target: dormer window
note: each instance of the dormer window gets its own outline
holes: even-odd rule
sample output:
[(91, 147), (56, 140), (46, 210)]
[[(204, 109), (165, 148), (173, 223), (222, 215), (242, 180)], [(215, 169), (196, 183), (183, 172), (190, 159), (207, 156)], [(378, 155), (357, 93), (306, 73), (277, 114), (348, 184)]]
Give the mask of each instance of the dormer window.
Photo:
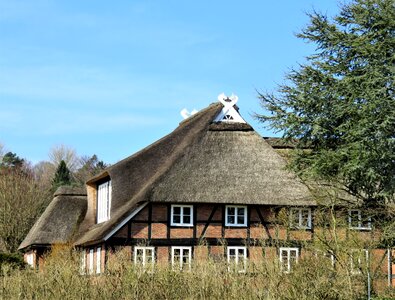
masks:
[(97, 223), (101, 223), (106, 221), (110, 219), (111, 199), (111, 179), (97, 185)]

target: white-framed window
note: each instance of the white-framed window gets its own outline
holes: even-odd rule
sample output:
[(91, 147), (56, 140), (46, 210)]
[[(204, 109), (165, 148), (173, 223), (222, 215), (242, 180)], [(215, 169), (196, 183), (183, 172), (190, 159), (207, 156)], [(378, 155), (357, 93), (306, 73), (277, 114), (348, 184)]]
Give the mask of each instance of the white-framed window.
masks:
[(100, 274), (101, 272), (101, 247), (98, 247), (96, 250), (96, 274)]
[(368, 265), (369, 259), (369, 251), (366, 249), (352, 249), (350, 253), (350, 267), (351, 273), (355, 275), (357, 274), (361, 274), (363, 269), (366, 269)]
[(349, 209), (348, 213), (349, 227), (350, 229), (365, 230), (371, 230), (371, 218), (367, 216), (366, 215), (365, 217), (360, 209)]
[(94, 270), (94, 249), (90, 249), (89, 251), (89, 255), (88, 257), (89, 261), (87, 262), (89, 262), (88, 267), (88, 272), (89, 274), (93, 274)]
[(193, 205), (172, 205), (171, 208), (171, 226), (186, 226), (190, 227), (193, 226)]
[(247, 268), (247, 249), (246, 247), (238, 246), (231, 246), (227, 247), (227, 261), (229, 266), (229, 270), (238, 272), (242, 273), (246, 272)]
[(34, 254), (33, 252), (29, 252), (31, 253), (27, 254), (26, 258), (26, 262), (30, 267), (34, 267)]
[(291, 272), (292, 268), (292, 266), (296, 263), (297, 263), (299, 256), (299, 249), (297, 248), (280, 248), (280, 262), (281, 270), (286, 273), (287, 273)]
[(153, 271), (155, 259), (155, 248), (153, 247), (145, 247), (137, 246), (135, 247), (134, 248), (134, 263), (148, 270)]
[(290, 211), (290, 224), (292, 228), (303, 229), (311, 229), (312, 227), (312, 219), (311, 208), (291, 208)]
[(247, 206), (246, 206), (227, 205), (225, 209), (225, 226), (229, 226), (242, 227), (247, 226)]
[(190, 270), (191, 266), (192, 252), (192, 247), (184, 247), (172, 246), (171, 251), (172, 263), (173, 269), (184, 270)]
[(85, 275), (86, 273), (86, 252), (84, 249), (81, 253), (80, 266), (80, 273), (81, 275)]
[(97, 223), (105, 222), (106, 221), (110, 219), (111, 201), (111, 192), (112, 194), (111, 180), (110, 180), (98, 185), (97, 190)]

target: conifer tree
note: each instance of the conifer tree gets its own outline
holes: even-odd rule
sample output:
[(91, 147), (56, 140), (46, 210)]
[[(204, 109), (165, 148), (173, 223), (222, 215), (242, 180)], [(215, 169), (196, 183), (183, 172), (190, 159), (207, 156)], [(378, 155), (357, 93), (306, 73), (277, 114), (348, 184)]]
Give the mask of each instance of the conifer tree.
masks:
[(268, 127), (282, 133), (285, 138), (296, 140), (299, 148), (308, 146), (312, 151), (299, 151), (290, 165), (301, 174), (331, 181), (339, 181), (346, 186), (349, 191), (367, 203), (373, 203), (394, 201), (395, 185), (395, 106), (394, 89), (395, 67), (395, 2), (391, 0), (356, 0), (342, 6), (339, 14), (332, 19), (318, 12), (310, 14), (310, 23), (297, 37), (316, 44), (316, 52), (307, 58), (307, 63), (288, 73), (287, 82), (279, 87), (277, 93), (259, 93), (261, 104), (266, 112), (257, 116), (262, 122), (268, 122)]
[(64, 160), (61, 160), (55, 173), (53, 181), (53, 187), (56, 188), (62, 185), (70, 185), (72, 182), (70, 170), (68, 169), (66, 164)]

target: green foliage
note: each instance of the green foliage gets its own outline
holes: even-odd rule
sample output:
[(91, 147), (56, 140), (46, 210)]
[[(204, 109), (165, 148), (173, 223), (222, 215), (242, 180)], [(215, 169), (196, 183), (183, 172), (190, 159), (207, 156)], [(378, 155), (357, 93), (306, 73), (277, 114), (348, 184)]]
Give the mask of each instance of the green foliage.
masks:
[(287, 75), (288, 83), (279, 87), (278, 94), (260, 94), (261, 106), (270, 113), (256, 116), (262, 121), (270, 123), (268, 127), (283, 133), (285, 138), (298, 140), (298, 148), (308, 145), (312, 151), (297, 151), (291, 166), (302, 174), (330, 180), (339, 180), (354, 194), (366, 201), (376, 203), (383, 200), (392, 200), (395, 192), (395, 104), (394, 98), (395, 58), (395, 8), (393, 0), (354, 0), (348, 5), (343, 6), (339, 14), (332, 20), (317, 12), (310, 13), (310, 23), (297, 37), (316, 44), (316, 53), (308, 57), (308, 63), (300, 66), (299, 70), (293, 70)]
[(24, 263), (22, 255), (19, 253), (1, 253), (0, 251), (0, 271), (3, 265), (7, 265), (12, 268), (21, 268), (25, 267), (25, 263)]
[(92, 157), (85, 156), (80, 159), (82, 166), (74, 175), (79, 184), (82, 185), (90, 178), (98, 174), (108, 167), (108, 165), (103, 162), (104, 161), (98, 159), (97, 155), (94, 154)]
[(2, 157), (2, 159), (0, 162), (0, 166), (9, 168), (16, 167), (22, 167), (24, 162), (24, 159), (21, 159), (16, 153), (8, 152)]
[(61, 160), (55, 173), (53, 180), (53, 187), (55, 188), (64, 185), (69, 185), (72, 183), (70, 170), (68, 169), (64, 160)]

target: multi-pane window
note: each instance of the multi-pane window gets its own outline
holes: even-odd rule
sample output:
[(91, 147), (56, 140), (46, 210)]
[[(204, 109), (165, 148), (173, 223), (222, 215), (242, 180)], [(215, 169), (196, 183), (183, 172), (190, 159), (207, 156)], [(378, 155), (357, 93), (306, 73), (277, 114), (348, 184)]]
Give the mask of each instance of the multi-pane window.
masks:
[(299, 253), (299, 249), (297, 248), (280, 248), (280, 259), (281, 269), (283, 272), (288, 273), (291, 271), (293, 265), (298, 261)]
[(171, 208), (171, 226), (193, 226), (193, 205), (172, 205)]
[(155, 258), (155, 248), (153, 247), (144, 247), (136, 246), (134, 249), (134, 263), (137, 265), (141, 266), (145, 269), (152, 271), (154, 266)]
[(172, 263), (173, 269), (186, 270), (190, 270), (191, 266), (192, 248), (190, 247), (172, 247), (171, 251)]
[(311, 209), (309, 208), (291, 208), (290, 213), (290, 224), (292, 228), (303, 229), (311, 229), (312, 225), (311, 216)]
[(239, 226), (239, 227), (243, 226), (247, 226), (247, 206), (240, 206), (228, 205), (227, 207), (226, 205), (225, 216), (225, 225), (228, 226)]
[(242, 272), (246, 272), (247, 264), (247, 251), (246, 247), (228, 247), (227, 250), (227, 259), (229, 266), (229, 270), (230, 270), (242, 273)]
[(350, 256), (350, 265), (351, 273), (354, 274), (358, 274), (362, 273), (362, 270), (367, 268), (368, 263), (369, 259), (369, 255), (368, 250), (364, 249), (356, 249), (351, 251)]
[(359, 209), (351, 209), (348, 211), (349, 217), (349, 228), (351, 229), (366, 230), (370, 230), (371, 228), (371, 218), (363, 215), (361, 210)]
[(110, 180), (98, 185), (97, 192), (97, 223), (105, 222), (106, 221), (110, 219), (111, 199), (111, 180)]

